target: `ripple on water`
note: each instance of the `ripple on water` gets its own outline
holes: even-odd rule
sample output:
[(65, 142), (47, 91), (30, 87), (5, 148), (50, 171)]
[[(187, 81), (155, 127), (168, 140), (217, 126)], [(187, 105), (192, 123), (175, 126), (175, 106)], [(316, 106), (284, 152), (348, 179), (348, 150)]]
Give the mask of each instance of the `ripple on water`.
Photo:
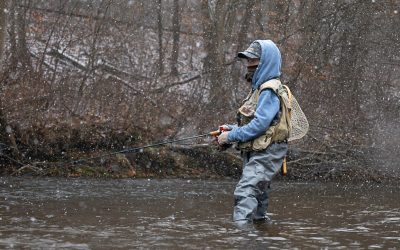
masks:
[(245, 229), (236, 227), (231, 221), (233, 200), (232, 193), (236, 182), (171, 180), (120, 180), (16, 179), (10, 178), (0, 191), (0, 248), (64, 248), (83, 249), (142, 248), (235, 249), (253, 248), (258, 249), (299, 249), (332, 247), (337, 248), (393, 248), (398, 246), (400, 242), (399, 232), (400, 218), (399, 190), (394, 188), (392, 193), (376, 188), (369, 190), (367, 197), (358, 186), (347, 185), (345, 189), (331, 184), (311, 184), (275, 183), (269, 214), (276, 223), (272, 225), (256, 226)]

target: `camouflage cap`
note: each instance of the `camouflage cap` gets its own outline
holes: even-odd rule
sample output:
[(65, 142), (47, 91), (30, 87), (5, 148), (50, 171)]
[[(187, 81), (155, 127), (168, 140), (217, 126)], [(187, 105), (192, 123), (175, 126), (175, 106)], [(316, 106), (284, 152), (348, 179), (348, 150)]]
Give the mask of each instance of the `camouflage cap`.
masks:
[(252, 42), (248, 48), (245, 51), (241, 52), (238, 53), (238, 57), (241, 58), (251, 58), (255, 59), (256, 58), (260, 58), (261, 54), (261, 45), (257, 42)]

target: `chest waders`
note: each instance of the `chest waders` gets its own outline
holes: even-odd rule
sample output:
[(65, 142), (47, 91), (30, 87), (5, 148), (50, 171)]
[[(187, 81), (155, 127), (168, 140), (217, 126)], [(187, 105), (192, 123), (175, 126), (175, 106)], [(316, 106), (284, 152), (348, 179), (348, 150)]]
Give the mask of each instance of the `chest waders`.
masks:
[[(287, 86), (282, 85), (278, 79), (273, 79), (264, 83), (248, 95), (239, 109), (237, 114), (238, 120), (238, 126), (243, 126), (251, 122), (254, 117), (261, 92), (267, 89), (271, 90), (278, 96), (280, 103), (280, 107), (279, 112), (272, 122), (269, 128), (260, 136), (250, 141), (238, 143), (238, 148), (242, 151), (243, 163), (243, 171), (241, 179), (237, 185), (234, 193), (235, 199), (235, 205), (233, 217), (234, 221), (239, 221), (264, 220), (268, 218), (266, 214), (269, 198), (270, 183), (274, 175), (281, 169), (283, 174), (286, 174), (286, 165), (285, 156), (287, 152), (288, 146), (287, 142), (292, 139), (298, 139), (304, 136), (308, 129), (308, 123), (300, 107)], [(297, 114), (293, 120), (294, 108)]]

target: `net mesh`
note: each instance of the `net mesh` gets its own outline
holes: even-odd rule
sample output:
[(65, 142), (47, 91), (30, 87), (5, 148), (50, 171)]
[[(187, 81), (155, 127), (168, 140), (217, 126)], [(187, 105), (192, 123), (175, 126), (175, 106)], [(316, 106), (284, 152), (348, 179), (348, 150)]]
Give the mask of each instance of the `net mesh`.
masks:
[(291, 133), (290, 133), (288, 141), (291, 141), (299, 139), (305, 136), (308, 131), (309, 127), (309, 124), (307, 119), (305, 115), (297, 101), (293, 95), (291, 95), (291, 125)]

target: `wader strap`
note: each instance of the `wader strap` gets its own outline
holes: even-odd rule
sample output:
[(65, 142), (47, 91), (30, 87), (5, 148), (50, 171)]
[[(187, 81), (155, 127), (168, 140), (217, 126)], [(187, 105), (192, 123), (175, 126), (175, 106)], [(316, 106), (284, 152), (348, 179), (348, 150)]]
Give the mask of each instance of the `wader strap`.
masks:
[(288, 95), (289, 103), (289, 108), (288, 106), (289, 112), (289, 118), (291, 119), (292, 103), (292, 99), (293, 97), (291, 92), (288, 86), (287, 85), (283, 85), (287, 91)]

